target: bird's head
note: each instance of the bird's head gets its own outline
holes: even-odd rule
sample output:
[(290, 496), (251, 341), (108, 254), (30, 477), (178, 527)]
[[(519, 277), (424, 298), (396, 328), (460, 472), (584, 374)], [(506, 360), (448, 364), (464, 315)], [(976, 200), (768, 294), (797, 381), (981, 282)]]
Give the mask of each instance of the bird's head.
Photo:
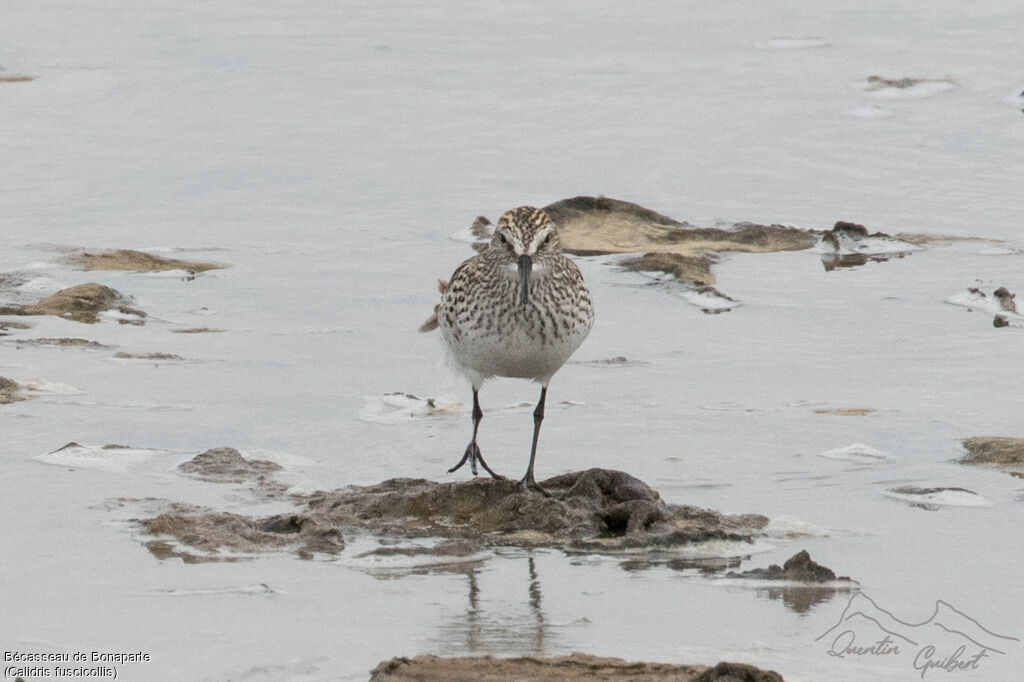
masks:
[(523, 206), (509, 211), (502, 215), (498, 222), (490, 247), (493, 256), (515, 264), (521, 287), (520, 301), (525, 306), (529, 301), (529, 278), (536, 269), (543, 269), (545, 257), (559, 254), (561, 249), (556, 227), (545, 211), (533, 207)]

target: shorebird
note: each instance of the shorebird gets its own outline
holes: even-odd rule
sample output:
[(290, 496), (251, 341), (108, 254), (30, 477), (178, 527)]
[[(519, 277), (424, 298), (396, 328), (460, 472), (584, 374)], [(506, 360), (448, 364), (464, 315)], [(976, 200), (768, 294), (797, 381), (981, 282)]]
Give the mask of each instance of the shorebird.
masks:
[(534, 429), (528, 469), (519, 484), (525, 489), (547, 494), (535, 481), (534, 470), (538, 441), (549, 381), (589, 334), (594, 318), (592, 301), (578, 267), (562, 254), (557, 228), (545, 211), (526, 206), (507, 211), (499, 220), (489, 245), (478, 255), (461, 263), (448, 282), (439, 281), (441, 301), (419, 331), (430, 331), (439, 327), (450, 359), (471, 384), (473, 396), (473, 436), (460, 461), (447, 472), (455, 472), (468, 461), (473, 474), (477, 475), (477, 462), (494, 478), (502, 478), (485, 463), (477, 443), (478, 428), (483, 415), (479, 402), (479, 390), (486, 380), (496, 376), (530, 379), (542, 385), (539, 400), (533, 413)]

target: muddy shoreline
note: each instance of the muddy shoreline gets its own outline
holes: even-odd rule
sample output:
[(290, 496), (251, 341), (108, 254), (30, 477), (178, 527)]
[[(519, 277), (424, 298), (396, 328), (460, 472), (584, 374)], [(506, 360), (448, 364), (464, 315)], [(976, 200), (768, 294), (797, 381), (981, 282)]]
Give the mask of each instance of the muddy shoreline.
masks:
[(639, 682), (671, 681), (678, 682), (783, 682), (783, 677), (776, 672), (763, 670), (747, 664), (722, 662), (714, 666), (669, 664), (644, 662), (628, 662), (621, 659), (575, 653), (569, 656), (540, 658), (532, 657), (497, 658), (490, 656), (451, 658), (428, 655), (412, 657), (397, 657), (379, 664), (370, 674), (370, 681), (399, 681), (455, 679), (496, 681), (514, 679), (535, 682), (554, 682), (560, 680), (629, 680)]

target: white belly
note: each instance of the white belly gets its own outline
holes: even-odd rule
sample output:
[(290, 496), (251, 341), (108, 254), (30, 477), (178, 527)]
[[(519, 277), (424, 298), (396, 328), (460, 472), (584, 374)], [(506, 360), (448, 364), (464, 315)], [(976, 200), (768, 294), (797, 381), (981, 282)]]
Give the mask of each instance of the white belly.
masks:
[(534, 379), (546, 384), (549, 379), (565, 362), (584, 340), (586, 333), (566, 335), (557, 339), (548, 339), (544, 343), (523, 333), (501, 334), (493, 332), (472, 336), (464, 334), (455, 340), (445, 333), (445, 338), (451, 358), (460, 368), (477, 374), (484, 379), (496, 376)]

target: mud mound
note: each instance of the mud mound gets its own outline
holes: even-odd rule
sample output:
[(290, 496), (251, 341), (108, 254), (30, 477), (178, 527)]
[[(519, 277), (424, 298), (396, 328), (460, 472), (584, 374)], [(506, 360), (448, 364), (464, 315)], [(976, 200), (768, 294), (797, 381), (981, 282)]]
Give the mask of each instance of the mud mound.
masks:
[(998, 467), (1016, 476), (1024, 478), (1024, 438), (996, 437), (974, 437), (963, 440), (963, 445), (969, 453), (958, 461), (964, 464), (982, 465)]
[(853, 582), (848, 576), (837, 577), (832, 570), (813, 561), (806, 550), (802, 550), (786, 561), (782, 567), (773, 563), (767, 568), (759, 568), (739, 573), (731, 571), (727, 574), (726, 578), (745, 578), (743, 579), (790, 581), (812, 583), (823, 583), (837, 581), (846, 581)]
[(684, 280), (707, 284), (713, 283), (710, 267), (714, 262), (708, 253), (718, 251), (765, 252), (811, 248), (818, 238), (810, 231), (776, 225), (767, 226), (750, 223), (737, 223), (732, 229), (700, 228), (678, 221), (636, 204), (610, 198), (579, 196), (554, 203), (544, 208), (559, 228), (559, 237), (565, 251), (578, 255), (591, 255), (642, 252), (644, 256), (622, 263), (627, 267), (642, 270), (657, 270), (671, 273)]
[(196, 328), (174, 329), (169, 330), (174, 333), (188, 334), (209, 333), (221, 333), (226, 330), (204, 327), (197, 327)]
[(663, 251), (646, 253), (641, 256), (620, 261), (619, 265), (627, 269), (644, 272), (664, 272), (672, 275), (681, 281), (689, 281), (699, 285), (708, 285), (715, 280), (710, 268), (716, 261), (709, 255), (688, 255), (680, 253)]
[[(159, 537), (147, 544), (147, 548), (159, 559), (178, 557), (189, 563), (224, 560), (231, 557), (221, 555), (222, 550), (246, 554), (291, 548), (302, 558), (311, 558), (315, 552), (335, 554), (344, 549), (344, 540), (341, 532), (335, 527), (321, 525), (316, 519), (293, 514), (284, 514), (255, 519), (237, 514), (224, 512), (197, 511), (165, 513), (140, 522), (147, 532)], [(161, 538), (168, 536), (201, 553), (178, 550)]]
[(155, 353), (136, 354), (124, 352), (117, 352), (112, 357), (119, 359), (133, 359), (159, 361), (182, 361), (185, 359), (180, 356), (173, 354), (159, 352)]
[(239, 451), (230, 447), (222, 447), (208, 450), (181, 464), (177, 467), (179, 471), (199, 479), (213, 482), (238, 483), (280, 470), (281, 466), (273, 462), (265, 460), (249, 460), (243, 457)]
[(356, 527), (408, 537), (436, 537), (473, 539), (488, 545), (542, 546), (607, 551), (641, 548), (668, 548), (718, 539), (748, 542), (768, 521), (759, 515), (729, 516), (708, 510), (666, 505), (657, 492), (638, 479), (619, 471), (592, 469), (551, 478), (541, 483), (554, 497), (526, 493), (512, 480), (478, 479), (457, 483), (441, 483), (420, 479), (392, 479), (373, 486), (316, 494), (308, 500), (305, 514), (337, 526)]
[(9, 404), (26, 399), (20, 394), (20, 385), (16, 382), (10, 379), (0, 376), (0, 404)]
[[(308, 531), (315, 542), (333, 541), (340, 548), (340, 529), (359, 529), (405, 538), (435, 537), (464, 543), (438, 545), (438, 552), (455, 547), (548, 547), (588, 552), (661, 551), (714, 540), (750, 543), (769, 520), (761, 515), (726, 515), (710, 510), (664, 504), (658, 493), (641, 481), (620, 471), (592, 469), (543, 480), (542, 485), (556, 497), (524, 492), (514, 480), (481, 479), (455, 483), (439, 483), (422, 479), (391, 479), (375, 485), (292, 497), (306, 506), (293, 514), (259, 519), (223, 512), (177, 510), (140, 522), (147, 532), (174, 536), (180, 543), (205, 552), (221, 547), (248, 552), (277, 549), (296, 540), (278, 535), (282, 526), (289, 532)], [(256, 476), (256, 487), (271, 485), (262, 474), (278, 467), (272, 463), (246, 460), (233, 448), (220, 448), (203, 453), (178, 469), (211, 481), (235, 482)], [(274, 500), (287, 496), (282, 485), (272, 488)], [(166, 556), (182, 556), (170, 553), (166, 543), (159, 546)], [(309, 540), (299, 554), (310, 554)]]
[(62, 338), (48, 338), (26, 339), (17, 341), (17, 345), (56, 346), (63, 348), (70, 347), (105, 348), (110, 347), (98, 342), (89, 340), (82, 338), (72, 338), (64, 337)]
[(99, 321), (98, 313), (120, 306), (124, 313), (144, 317), (145, 313), (123, 306), (124, 298), (119, 292), (109, 287), (95, 283), (86, 283), (61, 290), (35, 304), (19, 306), (0, 307), (0, 314), (27, 315), (53, 315), (75, 321), (86, 323), (94, 323)]
[(139, 251), (122, 249), (97, 253), (90, 253), (86, 252), (67, 257), (65, 262), (80, 269), (89, 271), (96, 270), (112, 270), (142, 272), (148, 272), (174, 270), (184, 270), (192, 274), (200, 273), (208, 270), (224, 268), (224, 265), (204, 262), (165, 258)]
[(540, 658), (536, 657), (496, 658), (489, 656), (452, 658), (424, 655), (411, 658), (397, 657), (379, 664), (371, 673), (371, 680), (401, 681), (455, 679), (496, 681), (509, 679), (552, 682), (563, 680), (622, 680), (641, 681), (672, 680), (678, 682), (784, 682), (778, 673), (762, 670), (746, 664), (720, 663), (712, 668), (700, 665), (679, 665), (658, 663), (628, 662), (621, 659), (575, 653), (569, 656)]

